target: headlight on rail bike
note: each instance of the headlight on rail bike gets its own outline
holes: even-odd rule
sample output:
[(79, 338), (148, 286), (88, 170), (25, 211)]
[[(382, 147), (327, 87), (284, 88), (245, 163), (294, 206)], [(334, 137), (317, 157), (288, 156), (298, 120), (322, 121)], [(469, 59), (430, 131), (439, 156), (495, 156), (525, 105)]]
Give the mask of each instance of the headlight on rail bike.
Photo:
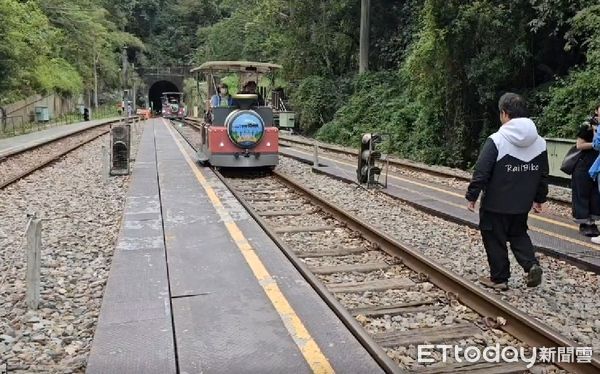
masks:
[(242, 148), (247, 149), (255, 147), (261, 140), (265, 131), (265, 124), (261, 117), (255, 111), (249, 110), (236, 110), (229, 114), (225, 120), (225, 124), (230, 140), (236, 145)]

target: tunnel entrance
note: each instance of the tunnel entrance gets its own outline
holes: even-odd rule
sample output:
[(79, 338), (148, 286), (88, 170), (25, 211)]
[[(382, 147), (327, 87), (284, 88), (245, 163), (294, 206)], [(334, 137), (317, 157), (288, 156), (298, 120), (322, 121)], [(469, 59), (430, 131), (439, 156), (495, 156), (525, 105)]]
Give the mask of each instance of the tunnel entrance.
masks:
[(174, 83), (164, 80), (156, 82), (150, 87), (148, 96), (153, 112), (160, 113), (161, 109), (162, 109), (161, 96), (163, 92), (180, 92), (180, 90)]

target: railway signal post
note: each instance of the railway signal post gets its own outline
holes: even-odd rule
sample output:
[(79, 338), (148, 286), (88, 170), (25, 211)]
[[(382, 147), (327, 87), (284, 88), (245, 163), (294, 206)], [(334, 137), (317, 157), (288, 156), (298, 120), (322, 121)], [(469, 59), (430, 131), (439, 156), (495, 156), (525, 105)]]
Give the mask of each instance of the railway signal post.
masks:
[(382, 140), (381, 135), (373, 133), (368, 133), (363, 135), (361, 142), (361, 146), (358, 158), (357, 178), (360, 184), (366, 184), (367, 188), (374, 184), (378, 184), (379, 176), (381, 173), (381, 167), (376, 165), (376, 161), (381, 158), (381, 152), (376, 149), (377, 144), (380, 144)]

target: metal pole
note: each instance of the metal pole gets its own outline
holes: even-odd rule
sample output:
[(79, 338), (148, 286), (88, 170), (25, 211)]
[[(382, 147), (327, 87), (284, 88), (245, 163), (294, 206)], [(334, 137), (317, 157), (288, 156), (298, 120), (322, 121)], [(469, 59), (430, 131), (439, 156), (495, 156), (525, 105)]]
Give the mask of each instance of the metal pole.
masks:
[(386, 157), (385, 178), (385, 183), (384, 187), (387, 188), (388, 184), (388, 180), (389, 162), (389, 154), (387, 154)]
[[(196, 86), (198, 94), (198, 98), (199, 102), (198, 104), (198, 108), (201, 108), (203, 105), (200, 90), (200, 74), (198, 73), (196, 73)], [(194, 113), (196, 116), (197, 118), (197, 113)]]
[(0, 117), (0, 133), (4, 133), (6, 129), (6, 122), (7, 116), (6, 111), (7, 110), (2, 107), (0, 107), (1, 116)]
[(319, 142), (315, 141), (314, 146), (313, 168), (318, 167), (319, 167), (318, 149), (318, 143)]
[(95, 43), (94, 45), (93, 67), (94, 73), (94, 96), (93, 101), (94, 105), (94, 109), (97, 110), (98, 106), (98, 75), (97, 68), (98, 52), (97, 54)]
[(27, 244), (27, 264), (26, 287), (26, 303), (29, 308), (34, 310), (38, 308), (40, 297), (40, 282), (41, 260), (41, 220), (34, 217), (33, 215), (26, 230)]
[(127, 48), (125, 45), (122, 49), (122, 91), (123, 93), (127, 86), (127, 62), (128, 64), (127, 55)]
[(369, 39), (370, 17), (369, 13), (370, 7), (370, 0), (361, 0), (361, 14), (360, 27), (359, 68), (359, 74), (365, 73), (368, 69), (369, 47)]
[(366, 183), (366, 189), (369, 189), (370, 187), (371, 173), (371, 168), (370, 164), (371, 160), (371, 145), (369, 140), (369, 147), (368, 152), (369, 150), (369, 155), (366, 161), (367, 178)]
[[(132, 87), (133, 95), (132, 102), (133, 100), (132, 107), (132, 113), (135, 113), (136, 109), (136, 80), (134, 76), (132, 84), (134, 86)], [(132, 64), (132, 70), (135, 71), (135, 66), (136, 65)]]

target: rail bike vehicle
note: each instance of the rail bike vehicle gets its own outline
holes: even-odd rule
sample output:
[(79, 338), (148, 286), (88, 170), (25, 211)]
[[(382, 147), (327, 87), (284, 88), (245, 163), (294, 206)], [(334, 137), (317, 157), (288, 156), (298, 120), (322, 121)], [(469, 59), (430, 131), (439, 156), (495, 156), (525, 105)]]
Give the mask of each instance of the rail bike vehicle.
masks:
[(183, 93), (179, 92), (164, 92), (161, 97), (162, 107), (161, 113), (164, 118), (171, 119), (180, 119), (182, 120), (185, 116), (185, 107), (183, 101)]
[[(201, 127), (200, 146), (197, 153), (198, 159), (201, 163), (223, 168), (274, 168), (278, 163), (278, 129), (274, 125), (273, 108), (265, 103), (260, 93), (256, 91), (257, 82), (265, 76), (274, 77), (274, 73), (282, 66), (267, 63), (240, 61), (214, 61), (205, 63), (198, 67), (191, 70), (199, 82), (202, 75), (207, 80), (208, 94), (205, 117)], [(237, 76), (239, 87), (245, 87), (241, 92), (228, 96), (224, 94), (223, 86), (219, 84), (221, 77)], [(266, 89), (261, 86), (261, 91), (266, 93)]]

